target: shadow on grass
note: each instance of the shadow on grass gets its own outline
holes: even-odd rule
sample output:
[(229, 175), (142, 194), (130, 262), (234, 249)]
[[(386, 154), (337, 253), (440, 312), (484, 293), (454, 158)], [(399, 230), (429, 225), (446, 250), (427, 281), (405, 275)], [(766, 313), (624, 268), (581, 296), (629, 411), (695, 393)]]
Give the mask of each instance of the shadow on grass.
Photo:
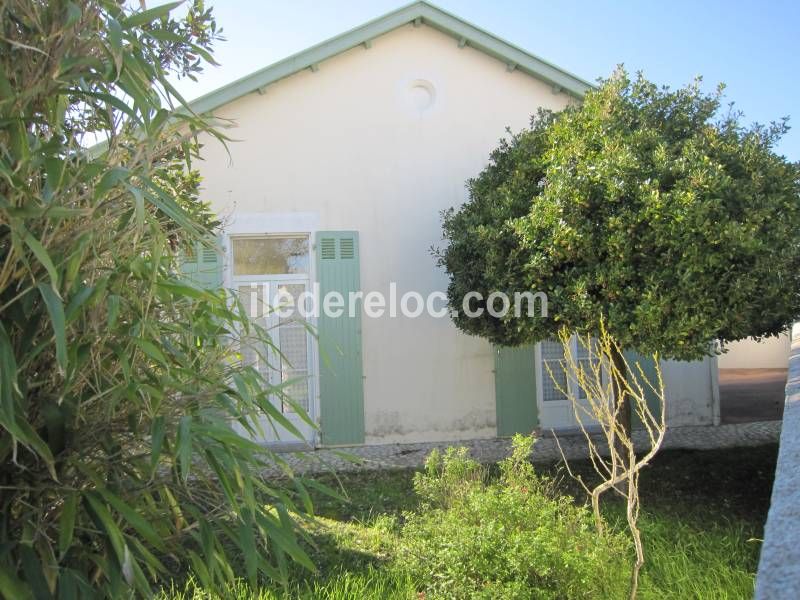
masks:
[[(652, 464), (643, 471), (641, 478), (642, 503), (650, 510), (664, 511), (688, 518), (698, 518), (703, 522), (734, 519), (759, 527), (763, 525), (769, 505), (777, 453), (777, 444), (718, 450), (666, 450), (657, 455)], [(368, 524), (381, 515), (395, 516), (417, 508), (418, 501), (413, 490), (413, 470), (389, 470), (340, 474), (339, 478), (349, 498), (347, 502), (317, 494), (314, 498), (315, 511), (320, 516), (341, 521), (357, 521)], [(581, 487), (567, 476), (561, 463), (537, 465), (538, 472), (556, 479), (559, 490), (583, 502), (585, 495)], [(570, 461), (571, 468), (589, 482), (597, 480), (590, 461)], [(337, 488), (336, 479), (330, 476), (320, 476), (321, 481)]]
[[(671, 589), (674, 597), (723, 598), (734, 592), (751, 593), (763, 529), (769, 505), (778, 445), (715, 450), (664, 450), (641, 476), (642, 513), (640, 521), (645, 542), (646, 562), (643, 575), (641, 598), (660, 598)], [(317, 513), (343, 526), (350, 524), (350, 532), (371, 528), (383, 518), (397, 518), (405, 511), (417, 511), (419, 502), (413, 490), (413, 470), (341, 474), (341, 482), (350, 499), (346, 504), (332, 498), (316, 498)], [(564, 472), (563, 464), (537, 465), (537, 472), (554, 480), (556, 489), (582, 503), (586, 500), (584, 490)], [(362, 569), (371, 569), (384, 561), (355, 554), (337, 555), (341, 541), (334, 536), (324, 539), (331, 554), (321, 558), (326, 564), (341, 566), (337, 561), (343, 560)], [(605, 517), (618, 528), (625, 529), (623, 500), (609, 493), (602, 504)], [(597, 478), (589, 461), (570, 461), (571, 468), (589, 483)]]
[[(778, 446), (767, 446), (707, 451), (669, 450), (660, 453), (641, 476), (642, 512), (640, 521), (645, 542), (646, 562), (642, 575), (641, 599), (747, 597), (751, 595), (763, 527), (769, 504)], [(339, 480), (348, 498), (347, 502), (318, 492), (312, 492), (318, 522), (305, 528), (313, 543), (305, 546), (319, 571), (315, 575), (295, 565), (291, 567), (289, 590), (268, 583), (255, 594), (243, 587), (226, 598), (269, 600), (291, 598), (365, 599), (370, 598), (417, 598), (417, 584), (391, 568), (405, 512), (419, 511), (419, 501), (413, 489), (414, 470), (394, 470), (339, 474), (338, 482), (334, 476), (321, 476), (317, 479), (338, 490)], [(586, 501), (582, 488), (566, 475), (561, 464), (537, 465), (537, 472), (552, 479), (557, 491), (573, 496), (578, 503)], [(624, 502), (608, 493), (602, 508), (607, 520), (624, 529)], [(571, 461), (571, 468), (590, 482), (596, 477), (588, 461)], [(168, 597), (206, 600), (212, 597), (198, 593)]]

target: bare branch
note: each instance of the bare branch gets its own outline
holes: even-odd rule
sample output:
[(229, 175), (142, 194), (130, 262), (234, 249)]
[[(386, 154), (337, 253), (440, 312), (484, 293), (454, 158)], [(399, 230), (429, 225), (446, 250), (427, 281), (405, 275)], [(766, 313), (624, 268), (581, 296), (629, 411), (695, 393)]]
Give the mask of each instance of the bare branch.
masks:
[[(635, 599), (638, 589), (639, 572), (644, 562), (644, 551), (638, 523), (640, 504), (638, 484), (641, 470), (648, 465), (662, 445), (666, 430), (666, 406), (663, 381), (658, 354), (652, 357), (655, 364), (655, 382), (648, 377), (639, 360), (631, 363), (601, 323), (599, 339), (588, 336), (578, 336), (578, 353), (574, 352), (571, 333), (563, 329), (559, 335), (564, 357), (560, 364), (565, 376), (561, 379), (555, 376), (549, 363), (544, 364), (557, 390), (571, 400), (573, 413), (587, 444), (590, 460), (601, 481), (591, 488), (571, 469), (558, 437), (554, 434), (558, 448), (569, 475), (579, 483), (590, 497), (598, 534), (602, 533), (604, 526), (600, 510), (600, 499), (606, 491), (613, 489), (626, 500), (626, 520), (634, 546), (636, 559), (632, 568), (630, 597)], [(630, 404), (632, 413), (637, 415), (646, 435), (648, 446), (647, 452), (637, 458), (633, 434), (620, 423), (620, 414), (624, 404), (623, 398)], [(598, 447), (597, 436), (588, 431), (587, 426), (600, 426), (605, 447)], [(647, 402), (648, 396), (653, 396), (658, 400), (659, 409), (656, 415)], [(582, 390), (583, 399), (577, 390)]]

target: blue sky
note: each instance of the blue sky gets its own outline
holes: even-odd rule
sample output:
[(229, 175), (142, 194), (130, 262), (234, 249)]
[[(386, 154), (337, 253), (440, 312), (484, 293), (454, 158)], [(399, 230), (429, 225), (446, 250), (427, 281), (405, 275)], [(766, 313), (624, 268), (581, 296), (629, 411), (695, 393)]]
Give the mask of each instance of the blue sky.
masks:
[[(664, 0), (660, 1), (588, 1), (438, 0), (434, 4), (589, 81), (608, 75), (619, 62), (631, 71), (642, 70), (651, 81), (678, 87), (701, 74), (709, 91), (719, 82), (727, 83), (726, 97), (745, 113), (745, 122), (767, 122), (789, 115), (794, 126), (777, 149), (792, 160), (800, 160), (800, 30), (800, 1), (761, 2)], [(197, 82), (181, 82), (178, 89), (191, 99), (282, 58), (406, 4), (389, 0), (208, 0), (228, 41), (219, 43), (214, 54), (222, 66), (208, 69)]]

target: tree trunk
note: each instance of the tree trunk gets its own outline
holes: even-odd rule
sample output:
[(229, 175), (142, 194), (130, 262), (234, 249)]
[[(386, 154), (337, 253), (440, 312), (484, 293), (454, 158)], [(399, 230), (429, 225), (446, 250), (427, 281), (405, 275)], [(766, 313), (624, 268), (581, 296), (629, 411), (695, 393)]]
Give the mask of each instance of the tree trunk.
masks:
[(614, 346), (612, 350), (612, 359), (614, 364), (614, 368), (612, 374), (612, 382), (615, 400), (617, 403), (618, 410), (616, 414), (617, 424), (623, 435), (614, 435), (614, 442), (617, 456), (623, 459), (628, 456), (628, 449), (622, 441), (624, 439), (631, 439), (632, 424), (630, 399), (626, 391), (625, 383), (628, 375), (626, 363), (621, 351), (618, 347)]
[(614, 347), (612, 354), (615, 369), (613, 381), (615, 397), (619, 404), (621, 399), (621, 405), (618, 414), (618, 422), (622, 430), (628, 435), (630, 435), (631, 429), (631, 412), (630, 399), (625, 389), (625, 382), (627, 378), (627, 368), (625, 360), (620, 349)]

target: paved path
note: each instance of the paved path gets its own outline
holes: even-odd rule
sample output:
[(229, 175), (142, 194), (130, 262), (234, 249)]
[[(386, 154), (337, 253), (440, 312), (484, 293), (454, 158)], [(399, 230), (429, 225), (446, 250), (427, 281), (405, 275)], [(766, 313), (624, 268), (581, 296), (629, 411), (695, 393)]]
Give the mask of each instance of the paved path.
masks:
[[(494, 463), (508, 456), (510, 449), (510, 439), (490, 439), (455, 441), (436, 443), (391, 444), (315, 450), (280, 455), (298, 473), (318, 472), (333, 469), (337, 471), (355, 471), (420, 467), (433, 448), (445, 449), (449, 446), (467, 446), (472, 456), (483, 463)], [(667, 432), (663, 448), (707, 449), (754, 446), (777, 442), (780, 436), (781, 421), (763, 421), (750, 423), (674, 428)], [(542, 432), (533, 449), (532, 462), (546, 463), (561, 460), (558, 447), (550, 432)], [(567, 458), (574, 460), (588, 457), (586, 443), (581, 433), (560, 433), (558, 438)], [(642, 432), (636, 432), (635, 437), (638, 446), (646, 447), (646, 439)]]
[(740, 423), (765, 420), (780, 420), (783, 414), (785, 390), (787, 379), (787, 369), (718, 369), (721, 419), (723, 423)]

